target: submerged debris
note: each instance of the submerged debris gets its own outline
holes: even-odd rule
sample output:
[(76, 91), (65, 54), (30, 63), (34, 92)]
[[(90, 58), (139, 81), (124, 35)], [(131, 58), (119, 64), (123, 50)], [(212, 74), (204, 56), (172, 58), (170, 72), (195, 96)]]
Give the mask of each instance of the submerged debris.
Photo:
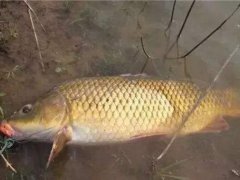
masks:
[(174, 169), (175, 167), (180, 165), (180, 164), (184, 163), (189, 159), (185, 159), (183, 160), (177, 161), (165, 167), (160, 169), (161, 170), (157, 172), (155, 177), (161, 177), (161, 180), (165, 180), (165, 178), (170, 178), (176, 180), (187, 180), (190, 178), (180, 176), (174, 175), (172, 171), (173, 171), (173, 167)]
[(64, 67), (56, 67), (55, 70), (56, 73), (62, 73), (66, 71), (66, 68)]
[(240, 171), (235, 169), (232, 169), (231, 172), (235, 175), (239, 177), (240, 177)]

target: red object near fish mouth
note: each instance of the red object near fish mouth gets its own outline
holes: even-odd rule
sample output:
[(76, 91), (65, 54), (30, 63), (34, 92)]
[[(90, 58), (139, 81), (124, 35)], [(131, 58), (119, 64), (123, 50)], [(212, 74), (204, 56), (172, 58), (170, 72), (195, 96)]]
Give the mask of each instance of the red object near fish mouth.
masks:
[(0, 124), (0, 132), (1, 132), (5, 135), (9, 137), (10, 137), (14, 136), (15, 132), (15, 130), (11, 127), (12, 126), (5, 121), (2, 121)]

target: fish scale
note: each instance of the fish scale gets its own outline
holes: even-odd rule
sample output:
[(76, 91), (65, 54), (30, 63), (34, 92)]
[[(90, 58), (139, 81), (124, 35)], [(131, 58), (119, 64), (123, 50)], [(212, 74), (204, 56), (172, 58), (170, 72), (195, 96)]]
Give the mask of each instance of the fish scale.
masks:
[[(185, 113), (189, 111), (199, 97), (201, 90), (195, 84), (188, 82), (167, 81), (159, 80), (153, 80), (148, 78), (120, 77), (98, 77), (94, 78), (85, 78), (66, 83), (59, 87), (58, 91), (66, 98), (71, 109), (70, 114), (74, 126), (76, 130), (77, 137), (79, 141), (89, 143), (94, 142), (121, 141), (129, 139), (133, 137), (139, 137), (158, 134), (172, 134), (181, 123)], [(231, 115), (238, 111), (232, 111), (238, 107), (233, 106), (237, 103), (232, 103), (235, 93), (230, 90), (213, 90), (208, 93), (206, 97), (190, 118), (180, 133), (185, 134), (201, 131), (214, 121), (219, 115)], [(233, 104), (229, 108), (223, 103), (218, 103), (220, 94), (224, 103), (225, 100)], [(78, 134), (79, 130), (82, 132)]]

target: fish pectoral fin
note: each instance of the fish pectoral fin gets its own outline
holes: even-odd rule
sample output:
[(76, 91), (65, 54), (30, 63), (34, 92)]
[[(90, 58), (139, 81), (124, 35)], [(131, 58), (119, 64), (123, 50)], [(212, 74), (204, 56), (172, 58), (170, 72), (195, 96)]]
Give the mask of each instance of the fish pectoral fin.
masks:
[(54, 138), (52, 147), (48, 160), (46, 167), (47, 168), (48, 168), (50, 164), (53, 160), (61, 151), (64, 147), (66, 143), (72, 139), (72, 128), (69, 126), (65, 126), (59, 130), (56, 134)]
[(229, 125), (222, 116), (217, 117), (214, 121), (211, 122), (213, 123), (208, 124), (205, 128), (200, 131), (200, 132), (205, 133), (211, 132), (216, 133), (227, 130), (229, 129)]

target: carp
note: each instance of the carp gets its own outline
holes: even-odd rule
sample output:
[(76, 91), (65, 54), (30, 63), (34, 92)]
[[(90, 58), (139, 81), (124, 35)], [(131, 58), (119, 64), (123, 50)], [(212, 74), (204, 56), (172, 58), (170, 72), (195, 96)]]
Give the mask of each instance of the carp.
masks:
[[(137, 138), (156, 135), (164, 135), (171, 136), (182, 123), (184, 115), (190, 110), (201, 94), (201, 88), (192, 82), (184, 81), (162, 80), (132, 76), (113, 76), (111, 77), (96, 77), (82, 78), (70, 81), (54, 88), (44, 96), (40, 98), (33, 104), (27, 104), (9, 118), (1, 122), (0, 127), (0, 131), (4, 134), (17, 140), (30, 139), (53, 141), (52, 149), (48, 161), (47, 166), (57, 155), (68, 142), (83, 144), (89, 144), (119, 142), (126, 141)], [(228, 89), (213, 89), (209, 91), (201, 103), (191, 115), (178, 134), (185, 135), (193, 133), (210, 132), (219, 132), (228, 129), (228, 125), (222, 117), (225, 116), (238, 116), (240, 107), (238, 93), (229, 87)]]

